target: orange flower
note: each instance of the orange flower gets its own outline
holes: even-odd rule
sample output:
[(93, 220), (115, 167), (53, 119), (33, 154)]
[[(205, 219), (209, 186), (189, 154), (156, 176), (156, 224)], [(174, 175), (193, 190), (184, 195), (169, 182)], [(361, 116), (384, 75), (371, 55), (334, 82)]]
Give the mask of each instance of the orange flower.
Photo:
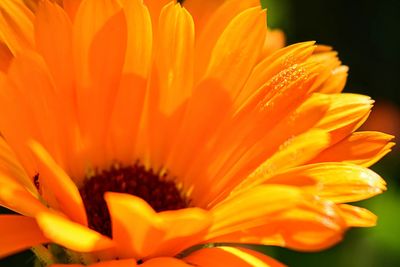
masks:
[(300, 250), (320, 250), (336, 244), (350, 226), (373, 226), (377, 218), (367, 210), (346, 204), (371, 197), (385, 190), (385, 181), (367, 168), (390, 151), (392, 136), (377, 132), (354, 132), (367, 118), (373, 102), (366, 96), (341, 93), (347, 77), (347, 67), (343, 66), (329, 47), (315, 46), (313, 42), (300, 43), (271, 52), (280, 45), (265, 45), (266, 36), (265, 13), (256, 1), (234, 0), (208, 5), (196, 0), (186, 0), (183, 7), (175, 2), (130, 0), (63, 0), (62, 6), (49, 0), (42, 0), (30, 10), (18, 0), (0, 2), (1, 53), (8, 61), (1, 65), (0, 132), (0, 204), (21, 215), (0, 215), (0, 257), (31, 247), (45, 265), (60, 266), (64, 263), (104, 266), (282, 266), (266, 256), (243, 248), (207, 244), (246, 243), (283, 246)]

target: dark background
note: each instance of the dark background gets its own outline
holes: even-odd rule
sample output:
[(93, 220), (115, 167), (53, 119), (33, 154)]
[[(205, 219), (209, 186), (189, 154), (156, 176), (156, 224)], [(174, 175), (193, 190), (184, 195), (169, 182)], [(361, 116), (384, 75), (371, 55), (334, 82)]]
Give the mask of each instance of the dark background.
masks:
[[(263, 4), (268, 6), (268, 22), (270, 27), (283, 29), (287, 36), (287, 44), (315, 39), (319, 43), (331, 45), (338, 51), (340, 57), (344, 64), (350, 66), (349, 79), (345, 91), (365, 94), (369, 95), (377, 101), (371, 119), (367, 124), (366, 129), (380, 130), (393, 134), (399, 134), (400, 74), (400, 0), (367, 1), (347, 0), (328, 1), (324, 0), (264, 0)], [(400, 267), (400, 165), (399, 148), (372, 168), (386, 179), (389, 189), (385, 194), (358, 204), (373, 210), (379, 217), (378, 226), (373, 228), (359, 229), (350, 230), (342, 243), (327, 251), (315, 253), (300, 253), (280, 248), (261, 248), (268, 254), (291, 266), (358, 267)], [(33, 266), (33, 256), (28, 252), (10, 257), (0, 262), (1, 267)]]

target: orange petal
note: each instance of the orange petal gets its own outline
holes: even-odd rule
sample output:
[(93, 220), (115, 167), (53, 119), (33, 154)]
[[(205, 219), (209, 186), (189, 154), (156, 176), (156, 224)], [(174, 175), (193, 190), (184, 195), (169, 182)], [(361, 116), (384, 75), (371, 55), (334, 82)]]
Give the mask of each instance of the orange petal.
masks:
[[(177, 141), (167, 161), (166, 167), (179, 177), (179, 182), (186, 186), (185, 191), (192, 187), (200, 189), (200, 187), (207, 187), (206, 191), (210, 188), (204, 184), (204, 179), (199, 179), (196, 175), (201, 175), (199, 170), (204, 171), (205, 161), (209, 159), (210, 153), (201, 153), (208, 147), (213, 147), (212, 143), (213, 139), (220, 128), (223, 121), (230, 116), (232, 109), (232, 103), (229, 95), (219, 82), (214, 80), (206, 80), (197, 85), (188, 105), (184, 119), (176, 137)], [(192, 157), (195, 153), (196, 157)]]
[(325, 49), (318, 45), (315, 50), (313, 55), (306, 61), (310, 62), (314, 62), (319, 64), (323, 66), (322, 70), (318, 79), (314, 85), (317, 88), (316, 91), (321, 91), (323, 87), (325, 82), (332, 76), (333, 69), (340, 66), (341, 64), (337, 56), (337, 52), (333, 51), (330, 47), (326, 47), (326, 51), (320, 51), (324, 49)]
[(202, 267), (221, 267), (225, 266), (234, 267), (283, 267), (286, 266), (273, 259), (261, 253), (248, 249), (244, 248), (221, 246), (222, 247), (207, 248), (201, 249), (195, 252), (184, 258), (185, 261), (192, 265)]
[(73, 39), (74, 59), (76, 62), (76, 77), (79, 85), (87, 90), (90, 84), (89, 61), (89, 53), (94, 37), (114, 15), (120, 10), (120, 6), (116, 0), (88, 0), (82, 2), (76, 15), (76, 18), (73, 25)]
[[(223, 87), (231, 93), (232, 97), (236, 97), (238, 93), (243, 86), (257, 61), (262, 49), (267, 29), (265, 23), (265, 12), (258, 7), (245, 10), (234, 18), (219, 37), (209, 57), (201, 60), (207, 60), (204, 77), (213, 78), (221, 81)], [(202, 79), (202, 76), (197, 77)]]
[[(83, 89), (81, 95), (78, 94), (78, 103), (80, 112), (81, 125), (85, 141), (88, 143), (90, 163), (96, 166), (103, 166), (111, 161), (115, 160), (115, 158), (106, 158), (106, 152), (104, 143), (109, 129), (109, 122), (117, 94), (116, 88), (120, 85), (121, 77), (124, 64), (127, 41), (127, 35), (126, 22), (124, 14), (121, 10), (105, 23), (104, 27), (95, 35), (90, 50), (89, 59), (90, 74), (93, 82), (88, 90)], [(87, 104), (91, 102), (96, 103), (96, 108)], [(97, 120), (100, 114), (102, 120)]]
[(243, 107), (248, 100), (266, 87), (265, 84), (276, 76), (281, 72), (286, 69), (288, 70), (292, 68), (297, 64), (305, 62), (312, 54), (315, 48), (314, 42), (306, 42), (302, 43), (299, 43), (280, 49), (257, 64), (254, 68), (243, 89), (235, 101), (237, 108)]
[(124, 74), (121, 79), (112, 114), (109, 131), (109, 141), (107, 154), (110, 155), (109, 161), (115, 161), (116, 158), (122, 164), (128, 165), (136, 161), (141, 155), (137, 152), (138, 148), (138, 136), (144, 103), (147, 83), (144, 78), (134, 74)]
[[(156, 245), (166, 234), (161, 220), (150, 206), (142, 199), (128, 194), (110, 193), (106, 193), (105, 197), (112, 222), (112, 235), (118, 247), (119, 252), (121, 256), (126, 258), (130, 257), (134, 257), (139, 259), (149, 255), (157, 248)], [(136, 227), (131, 227), (133, 222)]]
[(29, 248), (33, 246), (48, 242), (49, 240), (45, 237), (34, 219), (28, 217), (16, 215), (0, 215), (0, 234), (1, 238), (0, 243), (0, 257), (4, 257), (9, 255)]
[(205, 235), (212, 223), (212, 218), (210, 213), (198, 208), (189, 208), (173, 211), (167, 211), (159, 213), (160, 218), (163, 220), (167, 233), (161, 245), (156, 253), (159, 255), (175, 255), (187, 248), (197, 244)]
[(266, 182), (270, 184), (297, 184), (299, 179), (314, 181), (315, 185), (307, 185), (303, 188), (309, 193), (328, 199), (337, 203), (352, 202), (366, 199), (381, 193), (386, 189), (386, 183), (379, 175), (368, 169), (354, 164), (342, 163), (334, 163), (325, 163), (313, 164), (300, 167), (291, 170), (274, 176)]
[[(286, 246), (298, 249), (309, 250), (314, 250), (328, 247), (339, 241), (346, 227), (335, 206), (332, 202), (322, 200), (303, 193), (301, 189), (285, 186), (277, 186), (258, 186), (243, 193), (229, 198), (212, 209), (214, 216), (214, 223), (207, 237), (208, 242), (232, 242), (262, 244)], [(280, 238), (278, 244), (276, 236)], [(236, 216), (239, 212), (242, 216)]]
[(273, 29), (275, 30), (268, 29), (267, 35), (264, 42), (263, 50), (258, 60), (262, 60), (276, 51), (284, 47), (285, 45), (286, 40), (284, 32), (278, 29)]
[[(104, 149), (108, 125), (117, 91), (123, 67), (127, 42), (127, 27), (125, 15), (122, 10), (117, 0), (88, 0), (81, 3), (73, 27), (73, 43), (75, 66), (75, 73), (78, 87), (77, 94), (77, 105), (84, 146), (86, 151), (89, 162), (85, 162), (85, 168), (89, 168), (95, 166), (105, 166), (107, 163), (106, 150)], [(95, 107), (86, 103), (96, 103)], [(99, 116), (104, 119), (99, 120)]]
[(68, 16), (60, 6), (47, 0), (40, 2), (36, 14), (34, 23), (35, 27), (35, 35), (36, 47), (45, 60), (51, 72), (57, 87), (57, 89), (61, 91), (65, 97), (70, 98), (64, 100), (71, 104), (74, 96), (73, 87), (74, 76), (73, 78), (72, 35), (72, 25)]
[(42, 146), (36, 142), (32, 142), (30, 145), (39, 162), (39, 177), (40, 181), (43, 185), (43, 190), (47, 190), (53, 193), (55, 197), (60, 210), (73, 220), (83, 225), (87, 225), (87, 218), (83, 202), (77, 187), (67, 174), (64, 171), (52, 158)]
[(67, 12), (71, 19), (72, 20), (74, 20), (75, 16), (82, 1), (83, 0), (62, 0), (63, 2), (63, 7), (66, 12)]
[[(116, 260), (101, 262), (93, 264), (91, 264), (88, 266), (95, 267), (132, 267), (139, 266), (136, 264), (136, 260), (128, 259), (124, 260)], [(53, 267), (84, 267), (84, 265), (76, 264), (54, 264), (50, 266)]]
[(36, 218), (40, 228), (45, 236), (52, 242), (78, 252), (92, 252), (107, 249), (114, 247), (114, 243), (108, 238), (86, 227), (55, 214), (47, 212), (38, 214)]
[(349, 227), (371, 227), (376, 225), (377, 217), (377, 216), (368, 210), (366, 209), (350, 205), (344, 204), (340, 204), (339, 207), (341, 211), (341, 215), (344, 219)]
[[(61, 162), (65, 162), (65, 155), (68, 150), (68, 146), (64, 145), (63, 129), (69, 127), (64, 123), (65, 116), (63, 112), (62, 105), (55, 91), (53, 82), (47, 66), (40, 55), (27, 50), (17, 56), (13, 61), (9, 69), (6, 83), (2, 90), (1, 103), (3, 110), (8, 112), (9, 116), (0, 119), (2, 133), (19, 158), (29, 176), (33, 177), (36, 173), (36, 167), (27, 144), (28, 140), (33, 138), (39, 141)], [(17, 130), (15, 126), (16, 122), (19, 126)]]
[(347, 80), (348, 72), (349, 68), (346, 66), (341, 66), (337, 67), (331, 71), (331, 75), (330, 76), (323, 84), (318, 90), (319, 92), (324, 93), (330, 94), (335, 93), (340, 93), (344, 88), (346, 84)]
[(164, 6), (168, 4), (168, 3), (175, 2), (175, 0), (143, 0), (144, 3), (148, 8), (150, 12), (151, 17), (153, 26), (154, 26), (153, 29), (156, 29), (156, 25), (158, 24), (158, 20), (159, 18), (160, 12)]
[(215, 0), (211, 1), (191, 0), (185, 0), (183, 4), (184, 6), (190, 13), (193, 17), (196, 25), (196, 32), (201, 32), (203, 27), (206, 26), (203, 24), (207, 23), (210, 18), (217, 9), (227, 1), (225, 0)]
[(10, 50), (5, 43), (4, 43), (0, 41), (0, 72), (6, 72), (11, 63), (13, 56)]
[(159, 81), (158, 104), (160, 111), (167, 115), (169, 115), (183, 103), (191, 94), (191, 90), (193, 82), (194, 46), (194, 23), (189, 13), (178, 4), (170, 3), (162, 9), (160, 16), (157, 38), (155, 61), (158, 81)]
[(253, 186), (264, 182), (274, 173), (287, 169), (303, 165), (318, 154), (329, 145), (330, 141), (329, 134), (321, 130), (312, 130), (303, 134), (296, 136), (282, 144), (277, 152), (273, 156), (268, 159), (261, 165), (238, 186), (238, 190), (244, 190)]
[(41, 202), (23, 187), (15, 182), (13, 179), (4, 175), (0, 174), (0, 205), (19, 213), (28, 216), (35, 216), (36, 214), (49, 210)]
[(29, 190), (32, 194), (37, 195), (38, 193), (34, 185), (32, 180), (26, 173), (23, 167), (17, 158), (15, 154), (9, 145), (4, 139), (5, 138), (0, 137), (0, 173), (11, 177), (17, 182), (22, 185)]
[(373, 102), (368, 96), (353, 94), (340, 94), (324, 95), (316, 94), (312, 97), (323, 97), (329, 99), (331, 105), (326, 115), (315, 127), (329, 131), (331, 134), (333, 144), (339, 141), (347, 136), (357, 129), (366, 119), (372, 107)]
[(194, 265), (188, 264), (187, 264), (183, 261), (175, 258), (169, 257), (161, 257), (152, 259), (149, 260), (144, 262), (143, 265), (139, 265), (145, 267), (161, 267), (159, 266), (166, 267), (191, 267)]
[(148, 106), (146, 110), (148, 114), (148, 134), (150, 145), (147, 153), (154, 168), (157, 168), (165, 163), (168, 154), (175, 139), (176, 130), (181, 123), (188, 98), (192, 94), (193, 78), (194, 50), (194, 26), (193, 21), (189, 13), (178, 4), (172, 2), (166, 6), (161, 11), (155, 50), (155, 61), (152, 69), (151, 78), (151, 82), (149, 86), (149, 97)]
[(324, 70), (322, 74), (321, 72), (320, 78), (314, 86), (317, 87), (316, 91), (327, 94), (340, 93), (343, 89), (346, 83), (347, 77), (348, 67), (341, 65), (341, 61), (338, 59), (337, 52), (333, 51), (331, 47), (322, 45), (318, 45), (316, 49), (314, 54), (309, 59), (309, 61), (318, 62), (324, 66)]
[(389, 142), (394, 138), (393, 136), (378, 132), (356, 132), (331, 147), (325, 150), (312, 160), (312, 163), (323, 162), (347, 162), (368, 167), (379, 161), (384, 156), (392, 150), (390, 149), (394, 146), (394, 142)]
[(23, 0), (24, 4), (31, 10), (34, 12), (36, 11), (38, 3), (39, 0)]
[[(62, 130), (62, 137), (59, 143), (65, 143), (65, 152), (66, 162), (64, 166), (68, 166), (70, 170), (75, 168), (78, 169), (75, 165), (80, 165), (75, 163), (77, 160), (76, 156), (79, 152), (75, 151), (79, 148), (79, 141), (77, 137), (78, 125), (75, 106), (76, 102), (75, 82), (73, 62), (72, 43), (72, 25), (70, 19), (63, 9), (58, 5), (48, 0), (40, 2), (35, 19), (35, 38), (37, 50), (40, 52), (48, 68), (54, 82), (54, 88), (58, 96), (63, 101), (58, 101), (57, 105), (61, 110), (60, 112), (66, 121), (60, 124), (64, 126)], [(74, 175), (78, 172), (74, 170)]]
[[(201, 171), (191, 175), (199, 175), (199, 179), (204, 180), (204, 176), (209, 178), (213, 186), (207, 188), (209, 198), (214, 194), (215, 199), (203, 199), (201, 205), (212, 205), (225, 196), (246, 177), (275, 152), (279, 149), (279, 146), (289, 139), (310, 129), (325, 115), (325, 102), (317, 103), (308, 109), (298, 110), (299, 105), (309, 96), (308, 92), (315, 78), (314, 68), (310, 66), (299, 65), (292, 69), (285, 69), (267, 84), (264, 89), (257, 95), (236, 115), (234, 119), (225, 124), (214, 146), (208, 156), (209, 163), (202, 165), (209, 166), (207, 171), (203, 167)], [(207, 197), (203, 192), (199, 198)], [(204, 171), (210, 172), (205, 176)]]
[[(115, 193), (107, 193), (105, 197), (110, 211), (112, 221), (113, 233), (113, 238), (117, 242), (122, 257), (134, 257), (139, 259), (156, 255), (174, 255), (184, 249), (197, 243), (205, 233), (211, 222), (208, 214), (199, 209), (187, 209), (157, 213), (143, 200), (132, 195)], [(131, 226), (134, 221), (135, 227)]]
[[(123, 164), (130, 164), (139, 158), (136, 145), (137, 141), (147, 84), (146, 80), (149, 74), (152, 61), (153, 43), (153, 36), (151, 18), (148, 10), (141, 0), (122, 0), (124, 14), (127, 20), (127, 44), (123, 72), (116, 97), (109, 129), (110, 129), (109, 155), (113, 156), (110, 161), (117, 159)], [(126, 107), (130, 107), (127, 111)]]
[[(203, 73), (208, 64), (209, 58), (214, 47), (217, 41), (220, 37), (222, 33), (227, 27), (228, 24), (240, 13), (247, 9), (260, 6), (260, 2), (256, 0), (237, 0), (225, 1), (218, 9), (211, 13), (204, 14), (203, 18), (199, 18), (200, 14), (204, 8), (208, 10), (210, 6), (219, 1), (208, 1), (206, 2), (197, 0), (189, 1), (183, 5), (188, 8), (191, 13), (193, 12), (196, 26), (196, 66), (199, 73)], [(203, 7), (199, 9), (196, 9), (199, 4)]]
[(147, 77), (150, 67), (152, 56), (153, 37), (150, 14), (147, 7), (144, 5), (142, 0), (124, 0), (123, 3), (124, 10), (127, 20), (127, 26), (128, 34), (126, 55), (125, 58), (124, 73), (133, 73), (142, 77)]
[(12, 52), (14, 56), (25, 48), (29, 48), (33, 47), (34, 43), (33, 32), (33, 23), (32, 23), (34, 16), (33, 14), (23, 2), (18, 0), (10, 0), (6, 1), (0, 1), (0, 40), (4, 42)]
[[(101, 262), (89, 265), (91, 267), (133, 267), (137, 266), (144, 267), (190, 267), (193, 265), (189, 265), (178, 259), (174, 258), (165, 257), (161, 257), (159, 258), (154, 258), (144, 262), (143, 264), (137, 265), (136, 260), (118, 260)], [(50, 266), (53, 267), (84, 267), (84, 265), (76, 264), (54, 264)]]

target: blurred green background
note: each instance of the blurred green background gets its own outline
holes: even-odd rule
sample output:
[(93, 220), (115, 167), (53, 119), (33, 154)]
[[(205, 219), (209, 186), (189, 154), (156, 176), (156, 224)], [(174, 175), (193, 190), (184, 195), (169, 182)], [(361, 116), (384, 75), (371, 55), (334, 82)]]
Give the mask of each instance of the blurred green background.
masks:
[[(367, 124), (367, 129), (381, 130), (399, 136), (400, 120), (399, 110), (400, 100), (400, 30), (400, 1), (396, 0), (368, 1), (358, 1), (338, 0), (334, 1), (312, 0), (263, 0), (263, 5), (268, 7), (268, 23), (270, 27), (283, 29), (286, 34), (288, 44), (315, 39), (319, 43), (332, 45), (338, 52), (340, 57), (344, 64), (350, 67), (349, 79), (345, 91), (366, 94), (372, 96), (376, 101), (375, 110), (371, 119)], [(314, 253), (300, 253), (280, 248), (259, 248), (287, 265), (296, 267), (311, 266), (338, 267), (395, 267), (400, 266), (400, 151), (398, 148), (372, 168), (383, 176), (388, 183), (388, 191), (384, 194), (358, 204), (368, 208), (379, 216), (378, 226), (373, 228), (359, 229), (350, 229), (342, 243), (326, 251)], [(30, 252), (25, 252), (0, 261), (0, 267), (6, 267), (33, 266), (34, 258)]]
[[(343, 63), (350, 67), (348, 82), (345, 91), (370, 95), (376, 102), (372, 114), (365, 127), (368, 130), (380, 130), (398, 136), (400, 135), (400, 114), (399, 110), (400, 100), (400, 30), (400, 1), (396, 0), (368, 1), (370, 0), (358, 1), (338, 0), (334, 1), (312, 0), (262, 0), (263, 4), (267, 9), (268, 25), (272, 28), (279, 28), (285, 31), (288, 44), (304, 41), (312, 40), (332, 46), (339, 52), (339, 56)], [(396, 146), (393, 152), (387, 156), (372, 168), (385, 178), (388, 184), (388, 191), (381, 195), (369, 200), (357, 203), (357, 205), (366, 207), (378, 215), (378, 225), (373, 228), (364, 228), (353, 229), (348, 232), (343, 242), (328, 250), (316, 253), (300, 253), (281, 248), (260, 248), (265, 252), (273, 256), (289, 266), (300, 267), (311, 266), (338, 267), (400, 267), (400, 149)]]

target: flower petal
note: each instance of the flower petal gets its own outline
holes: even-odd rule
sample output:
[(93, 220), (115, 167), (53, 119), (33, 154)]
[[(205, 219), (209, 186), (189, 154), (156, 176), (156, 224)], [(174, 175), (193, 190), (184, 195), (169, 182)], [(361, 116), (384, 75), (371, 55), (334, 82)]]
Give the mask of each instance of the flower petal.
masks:
[[(182, 250), (199, 242), (211, 223), (209, 215), (205, 212), (196, 208), (187, 209), (157, 213), (143, 200), (137, 197), (126, 194), (112, 193), (108, 192), (105, 197), (110, 212), (113, 230), (113, 237), (121, 251), (121, 257), (134, 257), (139, 259), (151, 256), (160, 255), (174, 255)], [(135, 227), (131, 227), (134, 221)]]
[[(188, 12), (178, 4), (171, 3), (166, 6), (161, 11), (156, 43), (155, 62), (155, 66), (157, 74), (156, 78), (159, 83), (158, 88), (158, 97), (157, 101), (160, 111), (167, 115), (169, 115), (183, 103), (191, 94), (191, 89), (193, 85), (194, 46), (194, 24), (192, 18)], [(150, 108), (155, 108), (152, 104)]]
[[(200, 59), (206, 60), (207, 64), (204, 70), (204, 77), (213, 78), (222, 82), (222, 86), (231, 94), (233, 98), (236, 97), (240, 90), (243, 86), (257, 61), (262, 49), (267, 29), (265, 25), (265, 13), (259, 6), (245, 10), (234, 18), (219, 37), (209, 57)], [(202, 72), (198, 78), (202, 79)], [(195, 65), (202, 64), (200, 62)]]
[(90, 48), (95, 37), (109, 20), (122, 9), (116, 0), (87, 0), (82, 2), (76, 15), (76, 18), (73, 25), (73, 39), (74, 59), (76, 62), (76, 75), (77, 81), (81, 88), (87, 89), (91, 82), (89, 66), (89, 58)]
[(331, 134), (331, 143), (334, 144), (351, 134), (354, 131), (365, 121), (371, 110), (373, 101), (368, 96), (353, 94), (336, 94), (326, 95), (316, 94), (312, 97), (321, 98), (327, 98), (331, 103), (330, 108), (324, 118), (315, 127), (329, 131)]
[(0, 215), (0, 234), (1, 238), (0, 243), (0, 257), (4, 257), (16, 252), (21, 251), (30, 247), (44, 243), (49, 241), (43, 234), (36, 222), (35, 219), (23, 216), (15, 215)]
[(198, 208), (188, 208), (174, 211), (165, 211), (158, 214), (163, 221), (167, 230), (167, 234), (164, 239), (162, 244), (156, 253), (159, 255), (175, 255), (187, 248), (192, 246), (199, 242), (205, 235), (212, 223), (212, 218), (210, 213)]
[(29, 190), (32, 194), (37, 195), (38, 193), (31, 178), (29, 178), (20, 162), (18, 160), (14, 152), (4, 138), (0, 136), (0, 173), (9, 177), (10, 177), (17, 182), (22, 185)]
[(143, 2), (148, 8), (149, 9), (152, 20), (153, 29), (156, 29), (161, 11), (164, 6), (171, 2), (175, 2), (175, 0), (144, 0)]
[(207, 248), (201, 249), (195, 252), (184, 258), (185, 261), (194, 266), (205, 267), (221, 267), (225, 266), (234, 267), (283, 267), (286, 266), (273, 259), (261, 253), (244, 248), (234, 247), (220, 246), (222, 247)]
[(284, 32), (278, 29), (273, 29), (275, 30), (268, 29), (267, 35), (264, 42), (263, 50), (260, 56), (259, 55), (259, 60), (262, 60), (276, 51), (284, 47), (285, 46), (285, 42), (286, 40)]
[(386, 183), (379, 175), (368, 169), (354, 164), (344, 163), (333, 163), (321, 163), (308, 165), (296, 168), (276, 175), (267, 180), (266, 183), (271, 184), (298, 184), (298, 180), (308, 180), (312, 183), (303, 187), (308, 193), (339, 203), (352, 202), (366, 199), (381, 193), (386, 189)]
[[(89, 265), (91, 267), (134, 267), (138, 266), (143, 267), (190, 267), (193, 265), (189, 265), (178, 259), (170, 257), (162, 257), (158, 258), (153, 258), (144, 262), (140, 265), (136, 263), (136, 260), (126, 259), (128, 260), (116, 260), (101, 262)], [(84, 265), (76, 264), (54, 264), (50, 267), (84, 267)]]
[[(196, 86), (187, 108), (185, 116), (179, 130), (176, 134), (176, 139), (180, 142), (176, 142), (166, 162), (165, 167), (169, 169), (179, 177), (179, 181), (186, 186), (185, 190), (191, 187), (199, 189), (204, 185), (204, 180), (200, 179), (196, 176), (204, 169), (204, 164), (205, 160), (209, 159), (210, 153), (202, 153), (206, 147), (212, 146), (211, 142), (220, 128), (222, 123), (229, 117), (232, 111), (232, 102), (229, 95), (219, 82), (214, 80), (205, 80)], [(191, 155), (197, 155), (195, 158)]]
[[(95, 267), (132, 267), (139, 266), (136, 264), (136, 260), (128, 259), (124, 259), (126, 260), (114, 260), (96, 263), (95, 264), (91, 264), (88, 266)], [(84, 267), (84, 265), (76, 264), (54, 264), (50, 266), (53, 267)]]
[[(32, 158), (31, 154), (27, 145), (28, 140), (33, 139), (40, 141), (59, 162), (65, 162), (69, 149), (65, 141), (64, 130), (69, 127), (64, 123), (66, 118), (58, 95), (54, 87), (54, 84), (46, 64), (40, 55), (31, 51), (27, 50), (17, 55), (10, 66), (5, 84), (1, 91), (1, 105), (4, 112), (7, 112), (8, 116), (2, 116), (0, 119), (2, 134), (16, 154), (30, 177), (33, 177), (36, 173), (36, 164)], [(20, 125), (15, 128), (15, 124)]]
[(40, 2), (36, 14), (34, 23), (35, 29), (35, 40), (37, 49), (43, 57), (51, 72), (58, 90), (62, 92), (66, 99), (71, 105), (74, 96), (73, 87), (73, 68), (72, 45), (72, 24), (68, 16), (58, 4), (46, 0)]
[(318, 45), (313, 55), (309, 59), (309, 61), (319, 62), (325, 66), (324, 73), (320, 77), (320, 78), (315, 85), (317, 87), (316, 91), (323, 93), (330, 94), (339, 93), (343, 90), (346, 83), (347, 77), (348, 67), (341, 65), (341, 61), (338, 59), (337, 52), (333, 51), (331, 47), (323, 45)]
[(10, 50), (5, 43), (4, 43), (0, 41), (0, 72), (6, 72), (11, 63), (13, 56)]
[[(95, 166), (102, 166), (107, 165), (106, 150), (104, 149), (109, 120), (116, 94), (123, 67), (127, 42), (127, 25), (125, 16), (118, 1), (116, 0), (87, 0), (82, 2), (77, 13), (73, 28), (73, 47), (75, 67), (75, 74), (77, 85), (77, 104), (80, 126), (83, 137), (83, 142), (86, 154), (89, 162), (85, 162), (84, 168), (89, 168)], [(96, 103), (95, 107), (86, 103)], [(104, 119), (99, 120), (99, 116)]]
[(128, 34), (126, 55), (125, 58), (124, 73), (133, 73), (142, 77), (147, 77), (150, 68), (153, 45), (153, 38), (151, 18), (147, 7), (144, 5), (142, 0), (124, 0), (123, 4), (125, 15), (127, 19), (127, 26)]
[[(345, 223), (339, 215), (338, 210), (332, 202), (321, 200), (306, 194), (302, 190), (294, 187), (269, 185), (267, 186), (259, 186), (227, 199), (213, 208), (212, 211), (214, 215), (214, 223), (207, 237), (208, 242), (233, 242), (284, 246), (304, 250), (316, 250), (328, 247), (339, 241), (346, 227)], [(241, 213), (241, 217), (236, 215)]]
[(190, 13), (193, 17), (196, 25), (196, 32), (201, 32), (203, 28), (214, 12), (216, 12), (218, 8), (226, 2), (226, 0), (219, 0), (207, 1), (207, 2), (199, 0), (185, 0), (183, 4), (184, 4), (184, 6)]
[(160, 257), (158, 258), (151, 259), (149, 260), (144, 262), (140, 267), (161, 267), (159, 266), (166, 267), (192, 267), (192, 265), (188, 264), (187, 264), (183, 261), (175, 258), (169, 257)]
[[(198, 14), (195, 11), (194, 15), (196, 26), (196, 65), (197, 73), (196, 77), (201, 77), (206, 70), (210, 56), (214, 47), (221, 35), (227, 27), (238, 14), (250, 8), (260, 6), (260, 2), (256, 0), (230, 0), (232, 1), (227, 1), (212, 13), (206, 14), (200, 23), (199, 22)], [(195, 7), (194, 1), (197, 1), (204, 7), (210, 4), (203, 1), (193, 0), (192, 3), (188, 3), (188, 7), (191, 13)], [(217, 2), (216, 0), (211, 2)], [(186, 7), (185, 2), (184, 5)]]
[[(139, 148), (139, 133), (146, 92), (146, 88), (147, 84), (144, 78), (134, 74), (123, 74), (116, 97), (111, 119), (110, 123), (108, 149), (109, 161), (113, 161), (117, 158), (120, 163), (128, 165), (135, 161), (140, 157)], [(128, 110), (127, 107), (131, 107)]]
[(388, 153), (389, 153), (394, 145), (394, 143), (390, 141), (394, 138), (393, 136), (378, 132), (356, 132), (324, 151), (311, 161), (312, 163), (323, 162), (347, 162), (368, 167), (375, 163)]
[(314, 42), (305, 42), (291, 45), (287, 47), (280, 49), (268, 57), (267, 57), (257, 64), (254, 68), (244, 87), (236, 98), (235, 103), (239, 110), (250, 100), (252, 96), (257, 95), (261, 90), (265, 90), (266, 86), (266, 83), (272, 79), (285, 69), (289, 70), (297, 64), (305, 62), (312, 54), (315, 48)]
[(250, 188), (257, 184), (260, 184), (269, 178), (268, 177), (274, 173), (287, 169), (303, 165), (318, 154), (329, 145), (330, 140), (329, 138), (329, 134), (321, 130), (312, 130), (303, 134), (296, 136), (284, 143), (274, 155), (268, 159), (261, 165), (238, 186), (238, 190), (243, 190), (246, 188)]
[(83, 225), (87, 225), (87, 218), (83, 202), (78, 189), (72, 180), (56, 162), (52, 158), (44, 148), (39, 144), (32, 141), (30, 145), (39, 163), (39, 177), (40, 181), (43, 185), (43, 189), (54, 194), (57, 203), (54, 203), (55, 207), (59, 206), (60, 210), (73, 220)]
[(71, 221), (59, 215), (47, 212), (38, 214), (36, 218), (40, 228), (46, 237), (53, 242), (75, 251), (80, 252), (91, 252), (108, 249), (114, 247), (114, 243), (108, 238), (86, 227)]
[(76, 14), (80, 5), (81, 5), (82, 0), (63, 0), (63, 7), (66, 12), (67, 12), (71, 19), (72, 20), (74, 20)]
[[(150, 255), (156, 248), (155, 244), (158, 244), (165, 235), (166, 234), (161, 220), (153, 209), (143, 200), (132, 195), (115, 193), (109, 193), (104, 196), (107, 203), (110, 214), (112, 225), (112, 235), (117, 245), (122, 257), (127, 258), (132, 257), (141, 259), (140, 258)], [(135, 227), (131, 227), (134, 222)]]
[(14, 56), (19, 52), (25, 48), (32, 48), (34, 44), (33, 31), (33, 24), (32, 22), (34, 17), (32, 12), (25, 5), (22, 1), (14, 0), (10, 0), (6, 1), (0, 1), (0, 41), (4, 42), (8, 47), (11, 51)]
[[(224, 128), (220, 131), (210, 147), (211, 151), (205, 150), (206, 162), (202, 162), (198, 171), (190, 174), (200, 180), (207, 189), (207, 194), (200, 191), (202, 187), (194, 187), (193, 194), (195, 199), (201, 199), (200, 205), (207, 205), (211, 206), (230, 193), (232, 189), (238, 185), (260, 165), (275, 153), (284, 142), (312, 128), (325, 114), (327, 107), (326, 102), (320, 101), (307, 107), (299, 106), (307, 98), (308, 92), (315, 78), (314, 68), (300, 65), (294, 68), (302, 74), (296, 73), (296, 70), (284, 70), (266, 86), (265, 91), (253, 97), (252, 101), (231, 120), (223, 124)], [(210, 184), (203, 182), (205, 178), (209, 179)]]
[(30, 192), (29, 192), (23, 187), (15, 182), (13, 179), (2, 174), (0, 174), (0, 205), (16, 212), (28, 216), (35, 216), (36, 214), (49, 210)]
[(371, 227), (376, 225), (377, 217), (376, 215), (366, 209), (350, 205), (345, 204), (341, 204), (339, 205), (341, 212), (341, 216), (345, 219), (346, 223), (349, 227)]
[(155, 41), (155, 61), (152, 69), (148, 95), (148, 104), (146, 110), (148, 114), (148, 120), (147, 135), (150, 143), (150, 147), (146, 153), (149, 157), (154, 169), (163, 166), (175, 140), (175, 134), (182, 121), (188, 99), (192, 93), (193, 81), (194, 49), (194, 26), (192, 18), (188, 12), (178, 4), (171, 2), (162, 9), (160, 16), (157, 39)]

